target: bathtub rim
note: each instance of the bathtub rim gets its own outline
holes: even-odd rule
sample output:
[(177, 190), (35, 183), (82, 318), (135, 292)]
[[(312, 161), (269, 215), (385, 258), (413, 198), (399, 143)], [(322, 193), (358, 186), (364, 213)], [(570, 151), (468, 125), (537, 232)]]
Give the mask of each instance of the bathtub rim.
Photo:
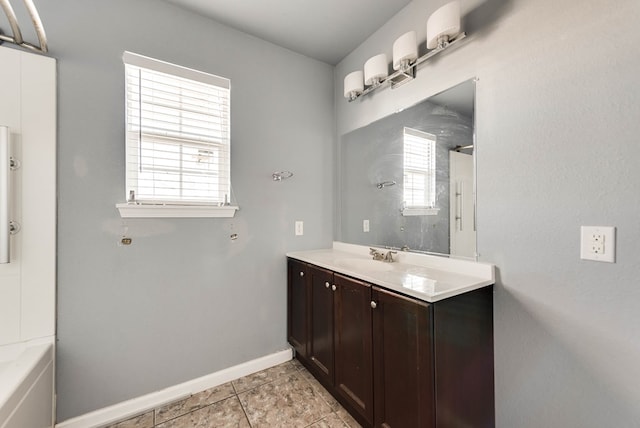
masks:
[(49, 365), (54, 365), (54, 338), (44, 338), (0, 346), (0, 377), (2, 381), (0, 385), (0, 427), (4, 426), (27, 394)]

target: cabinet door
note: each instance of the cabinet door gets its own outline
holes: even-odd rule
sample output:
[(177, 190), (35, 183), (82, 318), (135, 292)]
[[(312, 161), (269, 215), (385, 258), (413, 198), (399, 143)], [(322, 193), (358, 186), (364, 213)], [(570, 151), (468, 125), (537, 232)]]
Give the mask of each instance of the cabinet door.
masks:
[(373, 311), (373, 325), (375, 421), (375, 427), (396, 428), (414, 427), (419, 428), (435, 427), (434, 396), (434, 384), (431, 321), (432, 317), (431, 306), (426, 303), (408, 298), (373, 287), (372, 297), (376, 307)]
[(308, 315), (308, 299), (309, 295), (307, 264), (289, 258), (288, 263), (288, 288), (287, 335), (289, 343), (293, 346), (297, 355), (303, 359), (307, 357), (308, 329), (309, 324)]
[(371, 285), (334, 273), (334, 282), (336, 286), (335, 297), (335, 343), (335, 386), (338, 393), (371, 425), (373, 421), (373, 385), (372, 354)]
[(308, 267), (310, 286), (310, 318), (309, 357), (312, 368), (325, 384), (332, 385), (334, 378), (334, 342), (333, 303), (334, 293), (332, 289), (333, 283), (333, 275), (331, 271), (312, 266)]
[(434, 332), (434, 352), (436, 364), (436, 378), (437, 426), (442, 428), (465, 426), (477, 428), (495, 428), (494, 397), (493, 290), (490, 286), (437, 302), (433, 306)]

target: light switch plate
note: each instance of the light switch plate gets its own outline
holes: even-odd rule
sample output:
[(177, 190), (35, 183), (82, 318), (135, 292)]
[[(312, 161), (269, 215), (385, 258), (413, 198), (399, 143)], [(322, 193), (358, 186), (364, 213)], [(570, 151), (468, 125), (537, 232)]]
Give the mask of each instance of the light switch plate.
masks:
[(363, 220), (363, 232), (369, 232), (370, 230), (370, 223), (368, 219), (364, 219), (366, 220)]
[(587, 260), (615, 263), (615, 227), (605, 226), (581, 226), (581, 236), (580, 259)]
[(303, 221), (296, 221), (295, 224), (295, 235), (297, 236), (301, 236), (304, 234), (303, 225)]

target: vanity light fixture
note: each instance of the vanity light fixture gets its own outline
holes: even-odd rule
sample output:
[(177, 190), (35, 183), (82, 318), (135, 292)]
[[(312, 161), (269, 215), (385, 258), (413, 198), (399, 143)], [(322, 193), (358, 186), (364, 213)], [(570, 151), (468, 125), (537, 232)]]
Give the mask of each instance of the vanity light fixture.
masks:
[(461, 7), (459, 1), (453, 1), (443, 6), (434, 12), (428, 19), (426, 28), (427, 34), (427, 49), (433, 49), (438, 48), (443, 49), (449, 44), (450, 40), (460, 33), (461, 27), (461, 18), (460, 20)]
[(369, 59), (364, 65), (364, 84), (375, 87), (379, 86), (382, 81), (388, 76), (388, 63), (386, 54), (379, 54)]
[(344, 80), (344, 97), (349, 99), (349, 101), (353, 101), (364, 92), (364, 82), (363, 71), (354, 71), (346, 76)]
[(414, 79), (416, 67), (447, 48), (452, 46), (466, 37), (465, 33), (461, 31), (461, 8), (459, 0), (454, 0), (435, 11), (427, 20), (427, 35), (426, 46), (428, 50), (425, 55), (418, 57), (418, 47), (415, 31), (409, 31), (398, 38), (393, 44), (393, 61), (392, 65), (395, 72), (390, 75), (386, 75), (387, 63), (384, 55), (384, 77), (378, 70), (382, 71), (382, 58), (383, 54), (372, 57), (365, 63), (363, 76), (362, 71), (355, 71), (346, 76), (344, 82), (344, 96), (350, 102), (381, 87), (386, 83), (390, 83), (392, 88), (397, 87)]
[(396, 40), (393, 45), (393, 69), (397, 71), (399, 70), (406, 72), (410, 70), (410, 66), (417, 60), (418, 56), (417, 38), (416, 31), (409, 31)]

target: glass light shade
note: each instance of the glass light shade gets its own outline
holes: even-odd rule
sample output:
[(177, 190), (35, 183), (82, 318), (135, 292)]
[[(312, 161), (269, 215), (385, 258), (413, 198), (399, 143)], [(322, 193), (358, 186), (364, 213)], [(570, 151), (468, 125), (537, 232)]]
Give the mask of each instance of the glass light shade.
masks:
[(377, 85), (380, 81), (388, 76), (388, 65), (387, 58), (386, 54), (380, 54), (371, 58), (365, 62), (364, 67), (364, 81), (366, 85)]
[(418, 57), (417, 38), (416, 31), (409, 31), (398, 38), (393, 45), (393, 70), (399, 70), (403, 63), (410, 63), (416, 60)]
[(461, 7), (459, 1), (453, 1), (446, 4), (434, 12), (429, 18), (427, 22), (427, 49), (434, 49), (438, 46), (439, 38), (444, 37), (451, 38), (457, 36), (461, 30), (461, 19), (460, 21)]
[(362, 93), (364, 89), (364, 82), (363, 71), (354, 71), (346, 76), (344, 80), (344, 98), (351, 98), (355, 95), (358, 95)]

